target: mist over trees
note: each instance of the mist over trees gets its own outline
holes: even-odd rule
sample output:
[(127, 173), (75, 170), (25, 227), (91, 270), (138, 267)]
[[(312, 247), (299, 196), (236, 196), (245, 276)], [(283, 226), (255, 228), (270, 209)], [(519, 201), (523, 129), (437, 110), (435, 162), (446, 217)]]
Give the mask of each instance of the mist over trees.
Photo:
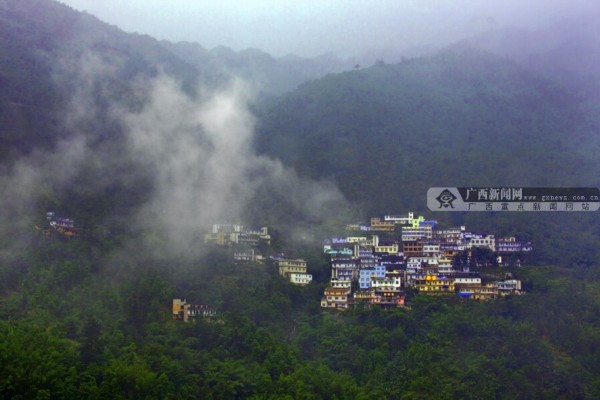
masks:
[[(127, 34), (92, 17), (50, 0), (0, 0), (0, 398), (249, 398), (362, 399), (421, 398), (593, 398), (600, 396), (598, 269), (600, 230), (598, 213), (482, 214), (428, 213), (446, 226), (466, 224), (474, 230), (516, 236), (535, 243), (527, 267), (506, 269), (522, 280), (527, 295), (482, 303), (413, 296), (408, 310), (356, 309), (345, 314), (325, 312), (318, 303), (329, 276), (329, 267), (322, 253), (322, 238), (339, 233), (345, 225), (383, 213), (424, 212), (426, 190), (433, 186), (599, 186), (600, 122), (593, 69), (577, 68), (540, 71), (555, 52), (504, 54), (508, 42), (479, 38), (396, 63), (389, 59), (357, 68), (335, 58), (275, 58), (259, 51), (207, 50), (196, 44), (164, 42), (144, 35)], [(272, 252), (306, 259), (315, 279), (309, 287), (295, 287), (281, 278), (272, 264), (235, 265), (228, 249), (203, 244), (203, 233), (215, 222), (239, 222), (268, 227), (273, 236)], [(171, 302), (174, 297), (209, 304), (217, 310), (217, 318), (186, 324), (172, 319)], [(73, 238), (43, 233), (48, 210), (74, 219), (80, 234)], [(473, 268), (495, 268), (491, 255), (481, 251)], [(580, 54), (596, 54), (572, 50), (573, 66)]]

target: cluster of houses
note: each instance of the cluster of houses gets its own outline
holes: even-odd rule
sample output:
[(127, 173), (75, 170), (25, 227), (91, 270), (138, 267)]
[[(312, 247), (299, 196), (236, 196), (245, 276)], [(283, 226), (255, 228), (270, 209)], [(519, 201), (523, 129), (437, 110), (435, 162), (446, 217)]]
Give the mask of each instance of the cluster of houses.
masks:
[[(271, 238), (266, 227), (262, 227), (258, 230), (247, 229), (241, 224), (213, 224), (211, 232), (205, 234), (205, 244), (210, 243), (221, 246), (230, 246), (233, 250), (233, 259), (236, 264), (256, 263), (263, 264), (267, 259), (278, 268), (280, 275), (293, 284), (300, 285), (308, 285), (312, 280), (312, 275), (307, 273), (307, 264), (305, 260), (286, 258), (284, 254), (265, 257), (258, 250), (271, 243)], [(187, 322), (199, 319), (211, 319), (216, 316), (216, 311), (208, 305), (187, 303), (186, 299), (174, 298), (172, 304), (172, 314), (174, 320)]]
[(204, 241), (206, 244), (211, 243), (222, 246), (233, 246), (233, 259), (235, 263), (239, 263), (256, 262), (260, 263), (264, 262), (264, 258), (258, 249), (263, 245), (271, 245), (271, 237), (268, 231), (268, 227), (262, 227), (258, 230), (246, 228), (241, 224), (213, 224), (211, 232), (205, 234)]
[(409, 212), (406, 216), (390, 215), (372, 218), (369, 226), (347, 225), (346, 230), (356, 235), (346, 237), (325, 239), (323, 251), (328, 255), (331, 268), (331, 277), (329, 286), (325, 288), (321, 303), (324, 308), (347, 309), (358, 303), (378, 305), (384, 308), (404, 306), (406, 290), (416, 290), (420, 293), (432, 295), (444, 294), (474, 299), (490, 299), (508, 295), (522, 293), (520, 280), (511, 279), (502, 281), (484, 278), (474, 267), (493, 265), (502, 265), (506, 258), (519, 265), (521, 255), (532, 250), (532, 243), (517, 241), (515, 237), (497, 238), (492, 234), (482, 235), (467, 231), (465, 226), (437, 230), (437, 222)]
[(215, 243), (222, 246), (237, 244), (242, 245), (256, 246), (262, 243), (269, 245), (271, 242), (271, 236), (269, 235), (267, 227), (262, 227), (257, 230), (247, 228), (240, 224), (213, 224), (211, 232), (205, 234), (205, 243)]
[(55, 234), (59, 234), (64, 237), (71, 238), (78, 235), (78, 230), (73, 219), (57, 216), (55, 212), (50, 211), (46, 213), (46, 223), (41, 226), (36, 225), (35, 228), (40, 231), (46, 236), (49, 236)]
[[(262, 227), (258, 230), (248, 229), (241, 224), (213, 224), (211, 232), (205, 234), (205, 243), (211, 243), (222, 246), (232, 246), (233, 263), (240, 264), (253, 262), (261, 264), (268, 260), (259, 250), (271, 244), (271, 237), (268, 232), (268, 227)], [(307, 264), (305, 260), (299, 259), (289, 259), (282, 254), (269, 257), (268, 258), (278, 269), (280, 275), (292, 283), (298, 285), (308, 285), (312, 280), (312, 275), (307, 273)]]

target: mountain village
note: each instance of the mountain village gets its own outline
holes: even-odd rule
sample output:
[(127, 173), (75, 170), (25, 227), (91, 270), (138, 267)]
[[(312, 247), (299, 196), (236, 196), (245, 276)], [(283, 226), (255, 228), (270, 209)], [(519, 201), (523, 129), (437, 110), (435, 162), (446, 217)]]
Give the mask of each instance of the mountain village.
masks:
[(452, 295), (467, 299), (484, 300), (523, 293), (520, 281), (515, 279), (498, 280), (496, 276), (483, 274), (481, 267), (508, 266), (522, 266), (522, 255), (532, 250), (532, 243), (518, 241), (515, 237), (497, 238), (492, 234), (479, 234), (468, 231), (465, 226), (438, 229), (436, 222), (410, 212), (406, 215), (388, 215), (371, 218), (370, 225), (348, 225), (345, 230), (353, 236), (325, 239), (323, 249), (329, 258), (331, 273), (330, 285), (325, 288), (320, 304), (324, 308), (344, 310), (361, 303), (379, 306), (384, 308), (403, 307), (408, 292), (430, 295)]
[[(468, 231), (465, 226), (439, 228), (436, 220), (429, 220), (410, 212), (405, 215), (389, 215), (371, 218), (369, 225), (353, 224), (346, 225), (346, 236), (328, 238), (323, 241), (323, 250), (331, 268), (331, 275), (321, 300), (321, 307), (328, 309), (346, 310), (360, 304), (385, 308), (406, 307), (407, 294), (439, 295), (454, 296), (465, 299), (485, 300), (523, 293), (521, 283), (507, 272), (501, 280), (495, 275), (484, 272), (486, 267), (519, 266), (523, 265), (523, 256), (532, 250), (532, 243), (519, 241), (514, 237), (497, 238), (492, 234), (481, 234)], [(214, 224), (211, 231), (205, 235), (205, 243), (211, 243), (221, 246), (231, 246), (234, 263), (270, 263), (276, 266), (280, 275), (294, 285), (309, 285), (313, 279), (305, 260), (287, 258), (282, 254), (264, 257), (258, 249), (270, 245), (271, 239), (267, 227), (248, 229), (240, 224)]]

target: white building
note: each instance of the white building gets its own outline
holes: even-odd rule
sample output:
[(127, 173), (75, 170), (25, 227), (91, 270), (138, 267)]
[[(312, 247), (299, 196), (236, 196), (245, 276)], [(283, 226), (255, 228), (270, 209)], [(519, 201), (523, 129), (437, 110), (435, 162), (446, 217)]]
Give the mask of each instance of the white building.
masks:
[(371, 280), (371, 288), (378, 290), (392, 290), (397, 291), (402, 288), (402, 280), (400, 276), (393, 276), (395, 277), (373, 278)]
[(402, 227), (402, 242), (411, 241), (415, 241), (422, 238), (431, 239), (433, 234), (433, 230), (431, 225), (425, 225), (417, 227)]
[(338, 279), (332, 278), (330, 282), (330, 287), (335, 288), (343, 288), (350, 289), (351, 287), (352, 282), (351, 280), (343, 279)]
[(479, 277), (456, 277), (454, 283), (455, 281), (455, 285), (458, 284), (464, 284), (481, 285), (481, 278)]
[(414, 217), (414, 213), (412, 212), (407, 212), (409, 213), (405, 216), (399, 215), (385, 215), (384, 217), (384, 221), (392, 221), (396, 224), (405, 225), (412, 225), (413, 223)]
[(454, 268), (453, 270), (452, 260), (451, 260), (447, 258), (443, 258), (438, 260), (438, 269), (440, 274), (451, 274), (455, 272)]
[(289, 274), (289, 279), (291, 283), (298, 285), (308, 285), (312, 280), (312, 276), (311, 274), (301, 273), (293, 273)]
[(427, 256), (439, 256), (440, 254), (440, 245), (438, 244), (424, 244), (423, 247), (423, 254)]
[(494, 235), (472, 235), (472, 236), (467, 246), (470, 249), (474, 247), (482, 247), (487, 248), (495, 252), (496, 247), (495, 244), (495, 239)]

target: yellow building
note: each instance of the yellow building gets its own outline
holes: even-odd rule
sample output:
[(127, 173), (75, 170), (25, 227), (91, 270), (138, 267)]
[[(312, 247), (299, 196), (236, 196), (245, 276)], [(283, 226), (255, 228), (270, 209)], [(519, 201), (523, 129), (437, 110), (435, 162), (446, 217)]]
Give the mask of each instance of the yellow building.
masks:
[(394, 221), (385, 221), (378, 217), (374, 217), (370, 219), (372, 220), (370, 225), (372, 230), (393, 232), (395, 229), (395, 225)]
[(397, 243), (390, 243), (392, 244), (388, 244), (382, 245), (384, 244), (378, 244), (378, 245), (374, 247), (374, 251), (378, 253), (398, 254), (399, 250), (399, 244)]
[(181, 320), (187, 321), (187, 316), (185, 311), (186, 307), (186, 303), (187, 304), (185, 299), (173, 299), (172, 308), (173, 318), (176, 319), (183, 319)]
[(321, 307), (325, 308), (329, 308), (345, 310), (349, 308), (352, 301), (352, 297), (350, 289), (340, 288), (335, 288), (329, 287), (324, 290), (324, 295), (321, 300)]
[(419, 228), (421, 222), (425, 221), (425, 218), (422, 216), (418, 216), (417, 218), (413, 218), (411, 222), (410, 221), (412, 228)]
[(457, 287), (459, 297), (474, 299), (475, 300), (482, 300), (493, 299), (498, 297), (498, 287), (490, 283), (491, 284), (480, 285), (482, 284), (458, 284)]
[(446, 277), (439, 277), (435, 275), (426, 275), (425, 279), (419, 279), (415, 280), (414, 287), (419, 290), (419, 292), (427, 294), (433, 294), (454, 293), (455, 287), (454, 280)]

